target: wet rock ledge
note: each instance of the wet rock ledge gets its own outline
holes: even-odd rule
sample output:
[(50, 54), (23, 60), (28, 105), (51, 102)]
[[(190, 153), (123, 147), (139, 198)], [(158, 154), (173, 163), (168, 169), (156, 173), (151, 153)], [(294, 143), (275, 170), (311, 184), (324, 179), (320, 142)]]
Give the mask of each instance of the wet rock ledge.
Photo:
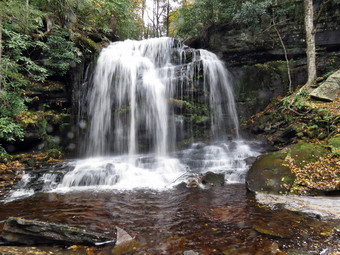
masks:
[(66, 225), (50, 223), (33, 220), (29, 220), (13, 217), (11, 217), (6, 220), (1, 237), (11, 244), (22, 244), (27, 245), (48, 244), (75, 245), (73, 244), (91, 246), (105, 244), (109, 243), (113, 245), (116, 243), (116, 233), (112, 236), (104, 235), (99, 233), (89, 232), (79, 228), (71, 227)]

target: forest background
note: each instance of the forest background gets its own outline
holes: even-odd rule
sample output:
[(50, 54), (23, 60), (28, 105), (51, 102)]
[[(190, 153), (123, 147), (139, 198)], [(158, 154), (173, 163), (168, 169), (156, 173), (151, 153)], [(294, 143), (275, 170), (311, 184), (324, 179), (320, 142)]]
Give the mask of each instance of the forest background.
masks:
[[(147, 2), (143, 0), (2, 0), (0, 4), (0, 137), (3, 144), (22, 140), (25, 135), (24, 131), (27, 126), (38, 123), (46, 123), (46, 118), (53, 116), (53, 110), (45, 111), (32, 110), (30, 106), (35, 99), (29, 94), (35, 87), (47, 84), (51, 81), (62, 82), (69, 77), (71, 70), (79, 63), (97, 54), (101, 48), (111, 41), (130, 39), (139, 39), (163, 36), (171, 36), (184, 40), (188, 40), (198, 37), (212, 26), (218, 24), (230, 24), (234, 26), (243, 26), (256, 32), (265, 29), (275, 29), (280, 39), (280, 28), (296, 10), (304, 11), (304, 2), (314, 3), (310, 0), (250, 0), (230, 0), (226, 1), (212, 0), (185, 0), (181, 1), (157, 0)], [(339, 4), (337, 0), (314, 1), (315, 17), (309, 17), (316, 25), (324, 7)], [(9, 152), (0, 143), (0, 152), (2, 156)], [(306, 16), (293, 14), (301, 18), (298, 22), (303, 23)], [(316, 74), (312, 74), (310, 81), (314, 80)], [(65, 109), (64, 114), (70, 114), (69, 109)], [(55, 146), (51, 140), (49, 148)], [(42, 125), (42, 133), (47, 126)], [(315, 33), (312, 26), (311, 34)]]

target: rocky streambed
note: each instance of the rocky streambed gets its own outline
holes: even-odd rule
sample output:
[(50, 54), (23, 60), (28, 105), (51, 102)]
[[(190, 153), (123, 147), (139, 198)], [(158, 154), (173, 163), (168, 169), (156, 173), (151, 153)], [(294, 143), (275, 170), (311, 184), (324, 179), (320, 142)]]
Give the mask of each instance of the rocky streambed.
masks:
[(42, 254), (338, 254), (340, 246), (339, 231), (339, 219), (321, 219), (313, 214), (306, 214), (289, 210), (278, 204), (270, 203), (270, 206), (258, 202), (254, 194), (247, 191), (244, 185), (237, 184), (233, 185), (206, 185), (203, 189), (197, 186), (187, 187), (182, 186), (171, 190), (159, 192), (149, 190), (127, 191), (100, 191), (96, 190), (76, 191), (64, 193), (38, 193), (27, 198), (0, 204), (1, 229), (7, 218), (13, 216), (61, 224), (111, 236), (115, 236), (116, 227), (123, 229), (133, 238), (116, 246), (108, 244), (101, 247), (61, 246), (57, 247), (47, 246), (40, 246), (33, 248), (1, 246), (0, 251), (9, 254), (28, 254), (28, 250), (38, 251)]
[[(209, 172), (204, 175), (191, 175), (186, 184), (182, 183), (168, 190), (158, 191), (148, 189), (126, 190), (107, 190), (92, 188), (80, 189), (67, 192), (49, 190), (44, 190), (39, 182), (32, 186), (33, 192), (29, 197), (18, 197), (14, 200), (3, 200), (0, 204), (0, 231), (9, 217), (17, 217), (55, 224), (65, 224), (72, 229), (77, 228), (88, 232), (117, 238), (117, 243), (109, 243), (102, 245), (87, 246), (55, 242), (21, 246), (3, 241), (0, 247), (0, 253), (7, 254), (173, 254), (297, 254), (340, 254), (339, 199), (335, 197), (317, 197), (311, 198), (288, 195), (294, 183), (295, 177), (290, 180), (281, 176), (277, 179), (266, 178), (261, 181), (262, 170), (271, 170), (262, 161), (268, 157), (267, 164), (280, 163), (290, 171), (289, 164), (285, 160), (291, 158), (303, 163), (306, 159), (293, 150), (303, 148), (309, 152), (310, 147), (297, 144), (282, 151), (272, 152), (258, 157), (248, 175), (246, 184), (227, 184), (223, 174)], [(62, 162), (54, 163), (50, 160), (38, 166), (23, 166), (18, 173), (33, 171), (41, 177), (50, 172), (64, 174), (67, 170)], [(257, 165), (263, 166), (261, 171), (255, 174), (261, 188), (254, 193), (247, 190), (251, 188), (250, 179)], [(267, 190), (260, 190), (275, 184), (280, 188), (274, 192)], [(316, 147), (311, 149), (312, 153), (307, 154), (313, 159), (318, 159)], [(117, 229), (124, 230), (123, 243), (118, 236)], [(328, 143), (321, 148), (328, 152), (332, 149)], [(11, 172), (16, 177), (14, 167)], [(248, 159), (249, 164), (255, 159)], [(257, 191), (267, 191), (263, 193)]]

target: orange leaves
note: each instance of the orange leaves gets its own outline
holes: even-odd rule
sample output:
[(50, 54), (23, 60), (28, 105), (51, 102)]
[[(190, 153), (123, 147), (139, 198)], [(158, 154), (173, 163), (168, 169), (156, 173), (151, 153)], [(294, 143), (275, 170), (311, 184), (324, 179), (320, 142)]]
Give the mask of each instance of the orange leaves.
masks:
[(297, 176), (294, 184), (295, 187), (305, 187), (299, 191), (304, 190), (306, 191), (311, 190), (328, 191), (338, 189), (340, 189), (340, 157), (328, 156), (325, 157), (321, 157), (318, 161), (306, 164), (303, 168), (300, 168), (295, 165), (293, 160), (290, 159), (288, 164), (293, 173)]
[(5, 163), (0, 163), (0, 196), (3, 196), (12, 186), (20, 177), (24, 171), (28, 166), (34, 168), (44, 165), (60, 161), (62, 157), (62, 153), (58, 152), (47, 152), (45, 153), (25, 154), (17, 155), (13, 156), (12, 161)]

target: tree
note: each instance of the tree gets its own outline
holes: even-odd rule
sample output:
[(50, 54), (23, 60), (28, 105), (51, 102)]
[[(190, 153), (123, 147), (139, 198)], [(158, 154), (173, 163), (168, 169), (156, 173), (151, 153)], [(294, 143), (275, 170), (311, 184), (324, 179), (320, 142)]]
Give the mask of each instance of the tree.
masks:
[[(264, 26), (268, 26), (261, 32), (264, 32), (273, 29), (277, 35), (281, 46), (283, 50), (286, 63), (288, 80), (288, 91), (292, 93), (292, 82), (289, 61), (287, 49), (281, 34), (280, 31), (280, 27), (282, 24), (286, 24), (289, 18), (281, 19), (281, 16), (286, 16), (291, 10), (294, 5), (290, 3), (287, 5), (282, 2), (279, 6), (278, 0), (266, 0), (258, 2), (254, 1), (247, 1), (242, 4), (238, 12), (234, 16), (233, 20), (238, 23), (247, 25), (250, 28), (255, 30)], [(265, 19), (268, 22), (264, 22)]]
[(192, 1), (188, 0), (184, 0), (181, 7), (174, 13), (171, 16), (171, 31), (174, 36), (177, 36), (183, 39), (186, 39), (198, 36), (206, 29), (210, 26), (214, 24), (227, 23), (231, 22), (235, 13), (239, 8), (244, 1), (245, 0), (230, 0), (226, 1), (216, 0), (198, 0)]
[[(0, 16), (0, 63), (2, 63), (2, 27), (3, 19), (1, 15)], [(0, 92), (2, 89), (2, 74), (1, 65), (0, 68)]]
[(305, 11), (304, 18), (305, 23), (306, 41), (306, 49), (307, 61), (308, 79), (306, 85), (312, 84), (317, 76), (316, 59), (316, 51), (315, 38), (318, 22), (322, 15), (326, 7), (331, 4), (335, 5), (340, 3), (339, 1), (335, 0), (322, 0), (317, 10), (315, 10), (313, 3), (315, 2), (312, 0), (304, 0), (304, 13)]
[(313, 0), (304, 0), (305, 19), (306, 45), (307, 64), (308, 76), (307, 84), (312, 84), (316, 77), (316, 54), (315, 37), (314, 16)]
[(147, 38), (154, 37), (160, 37), (165, 35), (169, 35), (169, 18), (171, 10), (171, 4), (169, 0), (153, 0), (152, 8), (149, 8), (147, 11), (148, 20), (146, 26), (147, 30), (145, 35), (143, 36)]

